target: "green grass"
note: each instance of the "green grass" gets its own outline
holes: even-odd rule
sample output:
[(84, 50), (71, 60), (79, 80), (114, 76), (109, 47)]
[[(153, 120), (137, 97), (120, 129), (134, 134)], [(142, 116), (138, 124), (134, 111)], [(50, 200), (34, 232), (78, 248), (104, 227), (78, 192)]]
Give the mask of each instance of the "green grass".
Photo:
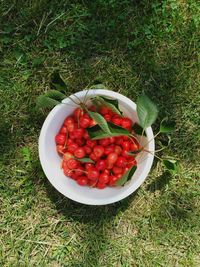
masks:
[[(29, 1), (8, 1), (0, 2), (0, 151), (1, 224), (0, 266), (63, 266), (76, 267), (111, 266), (130, 267), (184, 266), (200, 266), (200, 220), (199, 134), (199, 104), (200, 100), (199, 87), (200, 82), (199, 61), (199, 4), (196, 0), (132, 1), (125, 0), (71, 1), (49, 1), (45, 0)], [(176, 121), (176, 130), (172, 137), (171, 147), (163, 155), (171, 155), (180, 161), (180, 171), (176, 176), (172, 176), (163, 169), (160, 163), (156, 162), (148, 178), (136, 193), (123, 201), (109, 206), (91, 207), (78, 204), (66, 199), (52, 188), (43, 173), (38, 158), (37, 145), (39, 132), (46, 114), (41, 114), (35, 110), (35, 101), (38, 95), (50, 88), (50, 76), (56, 70), (60, 70), (68, 84), (68, 93), (75, 92), (100, 81), (113, 90), (118, 91), (134, 100), (142, 92), (146, 92), (157, 104), (160, 110), (159, 120), (165, 116)]]

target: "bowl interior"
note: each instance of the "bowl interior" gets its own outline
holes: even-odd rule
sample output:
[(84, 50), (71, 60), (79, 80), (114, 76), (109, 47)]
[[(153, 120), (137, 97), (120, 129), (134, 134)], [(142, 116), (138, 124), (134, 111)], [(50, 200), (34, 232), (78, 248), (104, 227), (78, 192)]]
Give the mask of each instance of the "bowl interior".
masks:
[[(55, 136), (58, 132), (66, 116), (70, 115), (77, 106), (68, 98), (63, 101), (63, 103), (57, 106), (50, 112), (45, 121), (42, 128), (39, 140), (39, 150), (40, 160), (44, 171), (47, 177), (54, 187), (60, 192), (71, 199), (81, 203), (94, 205), (98, 205), (112, 203), (120, 200), (127, 196), (137, 189), (146, 177), (151, 167), (153, 161), (153, 157), (151, 154), (144, 152), (138, 156), (137, 160), (138, 162), (138, 167), (131, 181), (128, 182), (125, 186), (121, 187), (106, 188), (102, 190), (86, 187), (82, 187), (76, 184), (74, 180), (70, 179), (64, 175), (62, 169), (60, 168), (61, 158), (56, 151), (55, 140)], [(99, 94), (117, 98), (119, 101), (119, 105), (124, 114), (136, 122), (138, 121), (135, 104), (127, 98), (117, 93), (105, 90), (90, 90), (88, 96), (95, 94)], [(154, 136), (153, 135), (151, 128), (146, 129), (147, 137), (140, 141), (144, 144)], [(145, 147), (150, 151), (154, 150), (154, 142), (153, 140)], [(75, 94), (81, 99), (83, 101), (86, 91), (82, 91)]]

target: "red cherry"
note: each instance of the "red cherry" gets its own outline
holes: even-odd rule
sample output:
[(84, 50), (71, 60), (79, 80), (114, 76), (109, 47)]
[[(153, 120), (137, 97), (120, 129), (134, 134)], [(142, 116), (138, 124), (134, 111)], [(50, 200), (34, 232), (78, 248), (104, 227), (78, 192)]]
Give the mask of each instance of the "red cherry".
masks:
[(113, 145), (109, 145), (111, 146), (106, 146), (104, 150), (104, 154), (107, 155), (111, 153), (112, 152), (114, 152), (115, 146)]
[(66, 167), (67, 168), (63, 168), (63, 171), (65, 175), (71, 177), (73, 175), (73, 171)]
[(106, 160), (101, 159), (99, 160), (98, 160), (96, 164), (96, 168), (100, 171), (102, 171), (106, 169)]
[(116, 140), (115, 144), (116, 143), (118, 145), (122, 145), (123, 141), (123, 138), (121, 137), (117, 137)]
[(88, 180), (88, 185), (91, 187), (95, 187), (97, 183), (97, 180)]
[(90, 127), (91, 127), (97, 124), (94, 119), (91, 119), (90, 122)]
[(97, 180), (101, 183), (105, 184), (109, 182), (109, 174), (105, 173), (101, 173), (99, 177), (99, 180)]
[(77, 179), (77, 183), (82, 186), (84, 186), (88, 184), (88, 180), (86, 176), (81, 176)]
[(116, 166), (121, 168), (126, 166), (126, 158), (121, 156), (119, 157), (118, 158), (115, 164), (116, 164)]
[(79, 122), (81, 127), (84, 128), (86, 128), (90, 126), (90, 121), (91, 121), (88, 115), (86, 114), (85, 114), (80, 118), (80, 122)]
[(118, 167), (114, 166), (112, 170), (115, 175), (120, 174), (123, 172), (123, 169)]
[(88, 172), (87, 175), (88, 179), (93, 180), (95, 180), (99, 178), (99, 171), (94, 167), (89, 169), (88, 168)]
[(95, 140), (89, 140), (91, 139), (87, 140), (86, 144), (88, 144), (86, 145), (92, 148), (97, 144), (97, 141)]
[(56, 145), (56, 149), (58, 153), (63, 154), (65, 150), (64, 146), (62, 145)]
[(56, 144), (63, 145), (65, 144), (66, 139), (66, 135), (62, 134), (58, 134), (55, 136), (55, 140)]
[(105, 173), (110, 175), (110, 170), (109, 169), (105, 169), (104, 172)]
[(72, 153), (78, 148), (78, 144), (77, 144), (73, 142), (74, 143), (71, 143), (68, 147), (68, 151)]
[(68, 138), (66, 142), (66, 145), (69, 146), (75, 142), (70, 138)]
[(137, 145), (134, 141), (134, 143), (131, 143), (130, 148), (131, 151), (135, 151), (139, 149), (138, 143)]
[(119, 155), (122, 153), (122, 149), (120, 145), (119, 147), (118, 145), (114, 147), (114, 152), (118, 154)]
[(86, 163), (85, 166), (85, 168), (88, 172), (89, 169), (94, 167), (94, 164), (90, 163)]
[(87, 154), (91, 154), (92, 150), (92, 148), (86, 145), (85, 147), (84, 145), (84, 149), (86, 153)]
[(109, 137), (109, 141), (111, 144), (115, 143), (116, 139), (115, 137)]
[(117, 125), (121, 126), (122, 119), (121, 116), (118, 115), (114, 115), (112, 118), (112, 122)]
[(76, 144), (77, 142), (78, 146), (82, 146), (85, 145), (85, 139), (83, 138), (79, 138), (81, 139), (76, 139)]
[(74, 131), (73, 131), (72, 135), (73, 133), (74, 138), (79, 139), (83, 138), (85, 132), (83, 128), (79, 128), (77, 129)]
[(89, 156), (91, 160), (96, 161), (98, 160), (97, 156), (93, 153), (92, 152)]
[(69, 116), (65, 119), (64, 124), (66, 126), (70, 124), (74, 124), (75, 122), (72, 116)]
[(77, 121), (84, 113), (83, 110), (80, 108), (76, 108), (73, 113), (73, 115)]
[(129, 141), (130, 140), (128, 136), (123, 136), (123, 140), (125, 141)]
[(108, 169), (112, 169), (113, 167), (113, 165), (116, 161), (118, 157), (118, 154), (114, 152), (112, 152), (109, 154), (108, 155), (106, 160), (107, 166)]
[(109, 186), (114, 186), (116, 182), (118, 179), (115, 175), (111, 175), (109, 178)]
[(74, 170), (72, 169), (76, 169), (79, 165), (79, 162), (76, 160), (72, 158), (68, 160), (67, 163), (68, 168)]
[(83, 166), (78, 166), (76, 170), (75, 168), (75, 171), (74, 171), (77, 177), (83, 175), (85, 175), (85, 170)]
[(99, 142), (100, 145), (104, 146), (104, 147), (109, 145), (110, 143), (110, 142), (109, 138), (102, 138), (104, 139), (100, 139)]
[(96, 187), (99, 189), (103, 189), (107, 186), (103, 183), (98, 182)]
[(102, 106), (99, 111), (100, 114), (103, 115), (108, 114), (110, 110), (108, 107), (104, 106)]
[(67, 130), (68, 132), (67, 127), (63, 126), (60, 130), (61, 135), (62, 134), (65, 134), (65, 136), (67, 132)]
[(101, 158), (99, 157), (103, 156), (104, 152), (104, 147), (99, 145), (96, 146), (94, 146), (93, 151), (93, 153), (98, 157), (96, 158)]
[(95, 113), (96, 109), (96, 106), (93, 105), (90, 107), (89, 108), (90, 111), (94, 111)]
[(122, 154), (122, 156), (127, 158), (128, 157), (129, 157), (128, 151), (126, 150), (122, 150), (121, 156)]
[(66, 125), (67, 129), (70, 133), (76, 130), (77, 126), (77, 124), (75, 123), (69, 123)]
[(71, 158), (73, 158), (73, 154), (69, 152), (65, 152), (67, 153), (64, 153), (63, 158), (64, 161), (67, 161)]
[(128, 162), (128, 164), (126, 165), (129, 169), (130, 168), (134, 166), (138, 164), (137, 163), (134, 157), (132, 160), (133, 161)]
[(109, 114), (105, 114), (104, 117), (106, 121), (111, 121), (112, 116)]
[(123, 150), (128, 150), (126, 151), (130, 150), (130, 142), (128, 141), (124, 141), (122, 144)]
[(121, 126), (126, 129), (129, 130), (131, 130), (132, 126), (133, 123), (132, 123), (131, 119), (127, 118), (123, 118), (121, 122)]
[(75, 157), (80, 158), (86, 157), (85, 156), (86, 154), (84, 148), (82, 147), (78, 147), (74, 152)]
[(84, 139), (88, 139), (89, 137), (89, 135), (87, 131), (85, 131), (84, 136), (83, 135)]

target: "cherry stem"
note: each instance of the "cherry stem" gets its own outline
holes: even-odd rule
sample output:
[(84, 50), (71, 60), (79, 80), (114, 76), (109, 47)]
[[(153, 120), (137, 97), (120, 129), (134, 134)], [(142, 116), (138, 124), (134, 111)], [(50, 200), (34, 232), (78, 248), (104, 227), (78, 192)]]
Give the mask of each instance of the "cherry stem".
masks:
[(148, 153), (149, 153), (157, 158), (162, 161), (162, 158), (161, 158), (155, 154), (151, 151), (145, 149), (142, 151), (144, 151)]
[(77, 105), (80, 105), (80, 103), (77, 103), (74, 99), (69, 96), (68, 97), (71, 101)]
[(160, 134), (160, 130), (159, 132), (155, 134), (153, 138), (152, 138), (146, 143), (145, 144), (143, 147), (147, 146), (148, 144)]

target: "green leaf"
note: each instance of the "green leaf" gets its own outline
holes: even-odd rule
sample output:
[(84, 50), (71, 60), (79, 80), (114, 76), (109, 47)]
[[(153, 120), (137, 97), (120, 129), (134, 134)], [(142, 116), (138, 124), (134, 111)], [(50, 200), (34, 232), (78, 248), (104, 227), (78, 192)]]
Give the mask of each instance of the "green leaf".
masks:
[(140, 126), (144, 128), (145, 129), (153, 124), (156, 119), (158, 114), (158, 110), (156, 106), (146, 95), (141, 95), (143, 96), (140, 96), (137, 102), (137, 112), (139, 120)]
[(124, 185), (127, 181), (131, 179), (137, 168), (137, 166), (134, 166), (131, 168), (118, 180), (117, 181), (115, 184), (119, 186), (120, 186)]
[(98, 97), (94, 97), (100, 102), (101, 102), (101, 104), (108, 107), (114, 112), (120, 115), (122, 114), (122, 113), (119, 108), (119, 104), (117, 99), (114, 99), (108, 98), (104, 96), (96, 96)]
[(64, 91), (65, 92), (67, 88), (67, 86), (65, 82), (64, 81), (64, 80), (59, 72), (54, 72), (52, 75), (51, 79), (51, 83), (54, 88), (60, 91)]
[(107, 122), (104, 118), (103, 116), (96, 112), (88, 111), (88, 112), (90, 116), (100, 127), (105, 133), (110, 133), (110, 130), (108, 126)]
[(142, 131), (144, 136), (146, 136), (146, 132), (145, 131), (143, 132), (143, 129), (139, 124), (135, 123), (134, 124), (132, 127), (132, 131), (133, 130), (135, 134), (140, 135), (142, 135)]
[(170, 171), (173, 173), (176, 173), (178, 169), (177, 161), (172, 159), (164, 159), (163, 162), (164, 166)]
[(113, 124), (112, 123), (108, 123), (109, 128), (110, 132), (108, 133), (104, 132), (100, 127), (98, 124), (92, 127), (88, 128), (87, 129), (89, 135), (92, 140), (96, 140), (109, 137), (116, 136), (128, 135), (127, 136), (130, 134), (128, 131), (121, 127)]
[(96, 163), (94, 161), (89, 158), (85, 157), (86, 158), (77, 158), (75, 157), (76, 160), (84, 163)]
[(167, 120), (166, 118), (162, 120), (160, 124), (160, 133), (170, 133), (174, 131), (175, 129), (175, 123), (173, 122), (169, 122), (165, 121)]
[(67, 97), (66, 95), (56, 90), (51, 90), (47, 91), (44, 95), (47, 97), (51, 98), (55, 100), (61, 101)]
[(48, 97), (44, 95), (42, 95), (38, 97), (36, 103), (36, 107), (39, 109), (52, 108), (57, 105), (61, 103), (60, 102), (51, 98)]

